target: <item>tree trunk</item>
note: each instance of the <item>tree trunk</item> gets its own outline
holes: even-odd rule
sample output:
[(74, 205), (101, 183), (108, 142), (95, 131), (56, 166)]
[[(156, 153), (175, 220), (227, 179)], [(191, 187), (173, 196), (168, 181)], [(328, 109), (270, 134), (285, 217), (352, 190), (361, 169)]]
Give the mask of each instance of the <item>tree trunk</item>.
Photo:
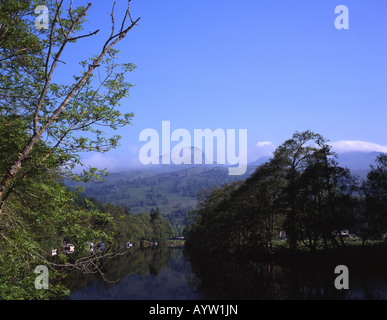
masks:
[(29, 142), (12, 165), (4, 176), (0, 184), (0, 214), (1, 214), (5, 204), (5, 192), (7, 188), (10, 184), (21, 168), (22, 167), (22, 163), (26, 158), (31, 151), (36, 142), (40, 137), (40, 135), (38, 134), (34, 134), (31, 138)]

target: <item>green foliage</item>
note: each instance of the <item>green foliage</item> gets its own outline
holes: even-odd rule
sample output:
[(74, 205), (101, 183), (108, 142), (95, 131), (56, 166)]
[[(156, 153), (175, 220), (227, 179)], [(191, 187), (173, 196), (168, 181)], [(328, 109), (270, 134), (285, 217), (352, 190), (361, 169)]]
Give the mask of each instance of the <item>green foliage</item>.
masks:
[[(91, 167), (80, 175), (72, 174), (71, 169), (80, 162), (80, 152), (89, 151), (105, 152), (118, 146), (119, 135), (106, 136), (107, 131), (99, 128), (117, 129), (130, 123), (133, 116), (132, 112), (122, 112), (122, 99), (129, 97), (129, 90), (133, 85), (125, 80), (125, 75), (136, 67), (129, 63), (117, 64), (117, 57), (119, 52), (113, 48), (135, 24), (134, 20), (129, 27), (122, 23), (118, 34), (113, 33), (101, 46), (104, 50), (98, 55), (81, 62), (82, 69), (71, 84), (55, 82), (53, 77), (63, 52), (68, 45), (73, 45), (80, 39), (95, 35), (99, 30), (87, 35), (81, 33), (87, 12), (91, 5), (72, 8), (72, 0), (65, 9), (59, 1), (46, 1), (50, 14), (49, 30), (38, 30), (34, 25), (36, 17), (34, 10), (40, 1), (9, 0), (0, 2), (0, 227), (0, 299), (48, 299), (68, 294), (68, 290), (60, 284), (66, 269), (88, 261), (88, 256), (84, 257), (85, 243), (92, 241), (112, 244), (118, 237), (120, 226), (118, 218), (110, 214), (111, 208), (93, 208), (90, 201), (79, 202), (79, 195), (65, 187), (61, 182), (65, 176), (82, 181), (94, 180), (107, 173)], [(34, 285), (35, 276), (34, 270), (37, 265), (46, 265), (50, 272), (50, 290), (37, 290)], [(76, 252), (71, 255), (59, 254), (53, 257), (50, 250), (61, 248), (64, 243), (75, 244)], [(97, 67), (99, 72), (97, 77), (93, 72)]]
[(387, 163), (385, 154), (377, 158), (377, 166), (373, 167), (363, 185), (366, 206), (364, 210), (358, 181), (350, 174), (349, 170), (338, 166), (335, 160), (336, 155), (332, 153), (324, 138), (317, 134), (308, 131), (301, 133), (297, 133), (276, 150), (272, 159), (257, 168), (252, 176), (238, 184), (230, 184), (203, 195), (197, 210), (190, 212), (191, 224), (186, 230), (188, 238), (187, 246), (197, 251), (204, 251), (213, 254), (253, 254), (258, 252), (271, 253), (278, 251), (276, 247), (282, 243), (276, 240), (287, 237), (289, 246), (294, 249), (298, 244), (313, 251), (322, 247), (326, 249), (345, 245), (341, 230), (349, 229), (361, 235), (365, 222), (369, 233), (378, 238), (387, 231), (386, 218), (387, 196), (386, 179)]
[(362, 222), (363, 226), (362, 231), (362, 235), (363, 239), (375, 238), (379, 239), (383, 237), (387, 230), (387, 154), (380, 154), (376, 160), (376, 165), (371, 166), (371, 170), (368, 174), (366, 179), (363, 184), (362, 189), (365, 195), (365, 212), (362, 218)]
[(77, 203), (82, 206), (86, 206), (90, 210), (94, 210), (100, 213), (107, 214), (111, 219), (108, 223), (104, 223), (104, 230), (112, 232), (114, 234), (113, 239), (113, 243), (122, 245), (129, 241), (133, 243), (139, 242), (142, 240), (162, 242), (172, 235), (172, 227), (166, 218), (164, 218), (159, 209), (150, 211), (150, 214), (144, 212), (134, 215), (129, 214), (123, 207), (117, 206), (111, 203), (106, 204), (93, 198), (89, 199), (83, 197), (85, 196), (79, 194), (78, 196)]

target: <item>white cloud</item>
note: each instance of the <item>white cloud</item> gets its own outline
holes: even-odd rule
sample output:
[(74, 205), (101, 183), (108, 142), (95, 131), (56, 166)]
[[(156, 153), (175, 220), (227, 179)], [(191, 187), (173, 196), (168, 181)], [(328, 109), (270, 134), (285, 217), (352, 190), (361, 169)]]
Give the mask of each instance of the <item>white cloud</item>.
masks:
[(81, 172), (83, 169), (87, 169), (89, 166), (96, 167), (99, 169), (103, 169), (107, 168), (110, 169), (114, 168), (114, 169), (120, 166), (120, 164), (117, 160), (112, 157), (99, 153), (92, 153), (94, 154), (90, 154), (82, 160), (82, 162), (83, 166), (76, 166), (75, 170), (73, 171), (77, 172)]
[(369, 142), (364, 141), (352, 140), (344, 140), (342, 141), (332, 142), (328, 144), (331, 145), (333, 150), (334, 151), (338, 153), (355, 152), (372, 152), (374, 151), (387, 153), (387, 146), (385, 146)]
[(272, 142), (268, 141), (261, 141), (257, 143), (257, 147), (261, 147), (259, 148), (266, 147), (271, 147), (275, 148), (275, 146)]
[(94, 153), (86, 154), (88, 155), (81, 160), (83, 166), (78, 165), (72, 170), (76, 173), (80, 173), (83, 169), (87, 169), (89, 166), (96, 167), (99, 169), (107, 169), (108, 172), (116, 172), (123, 171), (140, 166), (140, 162), (138, 160), (138, 155), (135, 153), (137, 149), (135, 147), (131, 147), (129, 152), (111, 152), (110, 154)]
[(256, 143), (256, 148), (251, 148), (249, 149), (248, 160), (250, 162), (254, 161), (261, 157), (263, 157), (272, 156), (272, 155), (276, 148), (275, 144), (269, 141), (260, 141)]

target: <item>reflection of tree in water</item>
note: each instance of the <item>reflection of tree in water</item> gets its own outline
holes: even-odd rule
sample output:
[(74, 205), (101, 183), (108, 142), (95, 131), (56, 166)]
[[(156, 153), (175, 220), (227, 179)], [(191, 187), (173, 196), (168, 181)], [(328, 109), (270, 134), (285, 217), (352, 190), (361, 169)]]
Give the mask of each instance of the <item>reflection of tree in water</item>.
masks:
[(282, 291), (278, 284), (282, 275), (279, 267), (272, 265), (261, 265), (249, 263), (240, 263), (236, 261), (226, 261), (195, 258), (191, 257), (192, 269), (194, 276), (189, 279), (189, 285), (196, 287), (199, 293), (209, 299), (241, 299), (245, 300), (252, 299), (281, 299)]
[(102, 269), (108, 279), (116, 282), (103, 282), (100, 276), (96, 274), (85, 275), (74, 272), (70, 274), (67, 285), (73, 292), (78, 292), (75, 298), (116, 299), (193, 299), (254, 300), (323, 299), (387, 299), (387, 278), (385, 271), (373, 269), (370, 276), (370, 269), (364, 269), (362, 273), (357, 272), (350, 266), (350, 291), (336, 290), (334, 286), (334, 281), (336, 276), (331, 268), (310, 266), (301, 268), (297, 265), (283, 265), (268, 263), (243, 262), (189, 254), (186, 250), (163, 247), (156, 248), (130, 249), (127, 254), (104, 262)]
[(349, 299), (387, 299), (386, 283), (386, 277), (372, 279), (369, 274), (351, 274), (350, 279), (351, 283), (350, 290), (337, 290), (333, 284), (336, 276), (332, 270), (325, 270), (314, 268), (283, 267), (279, 265), (237, 261), (216, 260), (191, 255), (192, 275), (188, 282), (190, 286), (196, 288), (199, 294), (209, 299), (250, 300), (304, 300), (311, 299), (315, 300), (322, 299), (328, 300)]
[(168, 264), (171, 258), (171, 250), (167, 247), (161, 246), (154, 248), (132, 248), (130, 249), (122, 255), (114, 258), (105, 260), (100, 267), (101, 270), (108, 281), (102, 282), (102, 277), (98, 274), (84, 274), (80, 272), (70, 272), (66, 279), (65, 286), (69, 287), (71, 290), (76, 290), (91, 284), (100, 280), (100, 283), (106, 290), (119, 283), (120, 283), (123, 278), (131, 274), (136, 274), (143, 277), (149, 274), (158, 275)]
[(170, 249), (170, 251), (171, 257), (175, 258), (170, 260), (170, 269), (176, 273), (183, 274), (190, 272), (190, 264), (188, 263), (183, 263), (187, 260), (185, 251), (180, 248), (176, 248), (174, 249)]
[(191, 273), (190, 262), (185, 258), (184, 249), (173, 249), (166, 247), (152, 248), (136, 249), (123, 256), (105, 263), (103, 270), (106, 274), (106, 278), (119, 280), (114, 283), (104, 283), (101, 278), (95, 275), (91, 276), (86, 276), (82, 275), (78, 278), (76, 274), (71, 275), (73, 282), (70, 286), (71, 294), (70, 299), (100, 299), (151, 300), (156, 299), (167, 300), (188, 300), (197, 299), (198, 296), (195, 291), (187, 285), (187, 278)]

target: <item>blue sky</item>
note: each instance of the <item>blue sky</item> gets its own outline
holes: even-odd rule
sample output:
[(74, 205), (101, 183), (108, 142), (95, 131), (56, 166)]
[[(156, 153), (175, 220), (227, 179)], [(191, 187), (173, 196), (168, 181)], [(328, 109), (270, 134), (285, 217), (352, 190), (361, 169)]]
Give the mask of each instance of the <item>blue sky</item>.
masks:
[[(103, 166), (126, 168), (137, 162), (139, 150), (145, 143), (138, 140), (141, 130), (152, 128), (161, 131), (161, 121), (170, 121), (172, 130), (182, 128), (192, 131), (196, 129), (248, 129), (249, 162), (267, 153), (293, 135), (295, 131), (312, 130), (329, 139), (338, 150), (387, 151), (386, 119), (387, 115), (387, 2), (383, 0), (354, 1), (334, 0), (243, 0), (239, 1), (221, 0), (199, 0), (195, 1), (177, 0), (132, 0), (132, 18), (141, 17), (140, 22), (116, 48), (121, 49), (120, 62), (133, 62), (138, 68), (127, 76), (127, 81), (135, 84), (130, 98), (123, 102), (124, 110), (134, 112), (133, 124), (115, 132), (123, 137), (119, 148), (103, 155), (85, 155), (85, 162)], [(85, 32), (101, 28), (97, 38), (81, 40), (66, 53), (71, 62), (100, 51), (100, 42), (110, 30), (110, 17), (111, 1), (95, 1), (89, 13), (89, 22), (85, 27)], [(336, 30), (334, 23), (337, 16), (334, 11), (338, 5), (346, 5), (349, 10), (349, 30)], [(60, 74), (65, 78), (78, 68), (69, 66)], [(118, 0), (117, 14), (126, 8), (126, 0)]]

